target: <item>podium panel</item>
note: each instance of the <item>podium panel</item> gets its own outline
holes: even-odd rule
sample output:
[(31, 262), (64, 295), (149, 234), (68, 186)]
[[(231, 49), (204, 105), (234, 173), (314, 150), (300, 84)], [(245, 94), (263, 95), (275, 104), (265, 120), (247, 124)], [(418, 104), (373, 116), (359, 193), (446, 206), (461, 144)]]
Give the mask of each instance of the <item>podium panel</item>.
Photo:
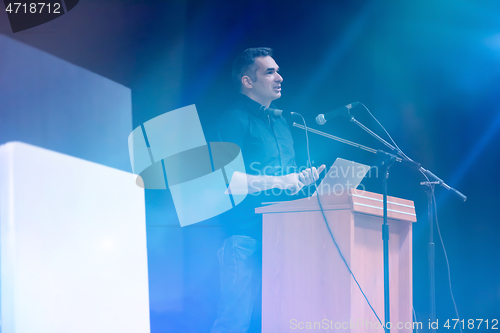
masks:
[[(323, 206), (331, 231), (340, 250), (376, 314), (371, 309), (350, 273), (331, 238), (318, 205), (316, 197), (307, 198), (259, 208), (255, 211), (263, 214), (263, 237), (262, 332), (289, 332), (295, 329), (310, 329), (327, 332), (340, 329), (344, 332), (371, 332), (375, 329), (382, 331), (380, 322), (384, 322), (384, 293), (382, 229), (381, 206), (381, 195), (353, 190), (341, 196), (321, 197)], [(416, 219), (412, 201), (389, 197), (389, 234), (389, 251), (391, 322), (393, 332), (412, 332), (412, 328), (406, 329), (412, 322), (412, 298), (411, 225)]]

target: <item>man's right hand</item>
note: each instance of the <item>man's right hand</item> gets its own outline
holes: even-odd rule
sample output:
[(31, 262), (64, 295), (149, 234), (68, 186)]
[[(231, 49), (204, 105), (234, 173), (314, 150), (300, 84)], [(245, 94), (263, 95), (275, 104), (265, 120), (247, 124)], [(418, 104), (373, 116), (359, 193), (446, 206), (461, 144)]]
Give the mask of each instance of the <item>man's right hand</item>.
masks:
[(290, 190), (292, 196), (299, 192), (301, 188), (314, 182), (319, 179), (319, 174), (327, 167), (324, 165), (322, 165), (317, 169), (314, 167), (306, 169), (299, 173), (294, 173), (287, 175), (281, 177), (283, 182), (282, 189)]
[(325, 169), (325, 164), (316, 169), (315, 167), (306, 169), (299, 173), (294, 173), (282, 176), (250, 175), (236, 171), (232, 175), (229, 187), (226, 193), (245, 195), (250, 193), (254, 193), (270, 189), (277, 188), (283, 190), (289, 190), (291, 195), (297, 194), (303, 187), (317, 181), (320, 173)]

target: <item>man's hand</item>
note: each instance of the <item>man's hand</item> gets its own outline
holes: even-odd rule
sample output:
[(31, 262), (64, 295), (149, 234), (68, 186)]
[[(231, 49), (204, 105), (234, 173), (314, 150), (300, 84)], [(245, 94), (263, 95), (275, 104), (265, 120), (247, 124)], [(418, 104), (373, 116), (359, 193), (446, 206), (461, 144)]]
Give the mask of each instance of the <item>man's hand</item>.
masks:
[(306, 169), (299, 173), (294, 173), (283, 176), (248, 175), (237, 171), (232, 175), (229, 187), (226, 193), (245, 195), (249, 193), (254, 193), (274, 188), (285, 190), (289, 190), (292, 195), (297, 194), (301, 188), (314, 182), (319, 178), (319, 174), (327, 167), (323, 165), (316, 169), (315, 167)]
[(319, 179), (319, 174), (327, 167), (324, 165), (322, 165), (317, 169), (314, 167), (306, 169), (299, 173), (299, 181), (305, 185), (303, 186), (306, 186), (314, 182)]
[(289, 190), (291, 195), (293, 195), (297, 194), (304, 185), (299, 179), (299, 173), (293, 173), (279, 177), (282, 179), (282, 184), (280, 188), (285, 190)]
[(298, 193), (302, 187), (306, 186), (314, 182), (319, 179), (319, 175), (326, 167), (324, 164), (317, 169), (315, 167), (306, 169), (299, 173), (293, 173), (282, 177), (283, 183), (283, 189), (290, 190), (291, 195), (294, 195)]

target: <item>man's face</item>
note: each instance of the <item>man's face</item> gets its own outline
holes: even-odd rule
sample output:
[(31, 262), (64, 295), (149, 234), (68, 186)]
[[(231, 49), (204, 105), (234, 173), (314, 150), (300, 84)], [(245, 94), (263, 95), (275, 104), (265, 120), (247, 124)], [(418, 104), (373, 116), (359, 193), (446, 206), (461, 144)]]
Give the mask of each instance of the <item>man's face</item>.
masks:
[(272, 101), (281, 97), (281, 83), (283, 80), (281, 76), (278, 72), (279, 68), (273, 58), (269, 56), (259, 57), (255, 59), (256, 71), (255, 76), (256, 80), (251, 80), (251, 89), (248, 90), (248, 96), (263, 105), (268, 106)]

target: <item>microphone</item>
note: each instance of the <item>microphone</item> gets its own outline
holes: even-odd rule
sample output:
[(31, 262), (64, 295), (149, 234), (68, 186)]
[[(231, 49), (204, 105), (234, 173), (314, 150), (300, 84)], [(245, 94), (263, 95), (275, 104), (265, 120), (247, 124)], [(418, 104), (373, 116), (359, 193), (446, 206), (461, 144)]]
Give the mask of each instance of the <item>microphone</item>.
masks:
[(296, 114), (293, 112), (289, 112), (278, 109), (266, 107), (263, 107), (263, 112), (268, 115), (271, 116), (277, 117), (282, 116), (288, 116)]
[(357, 102), (353, 102), (353, 103), (345, 105), (346, 106), (341, 107), (329, 112), (326, 114), (319, 114), (316, 118), (316, 123), (320, 125), (324, 125), (328, 120), (339, 115), (347, 116), (349, 114), (349, 110), (359, 105), (361, 103)]

